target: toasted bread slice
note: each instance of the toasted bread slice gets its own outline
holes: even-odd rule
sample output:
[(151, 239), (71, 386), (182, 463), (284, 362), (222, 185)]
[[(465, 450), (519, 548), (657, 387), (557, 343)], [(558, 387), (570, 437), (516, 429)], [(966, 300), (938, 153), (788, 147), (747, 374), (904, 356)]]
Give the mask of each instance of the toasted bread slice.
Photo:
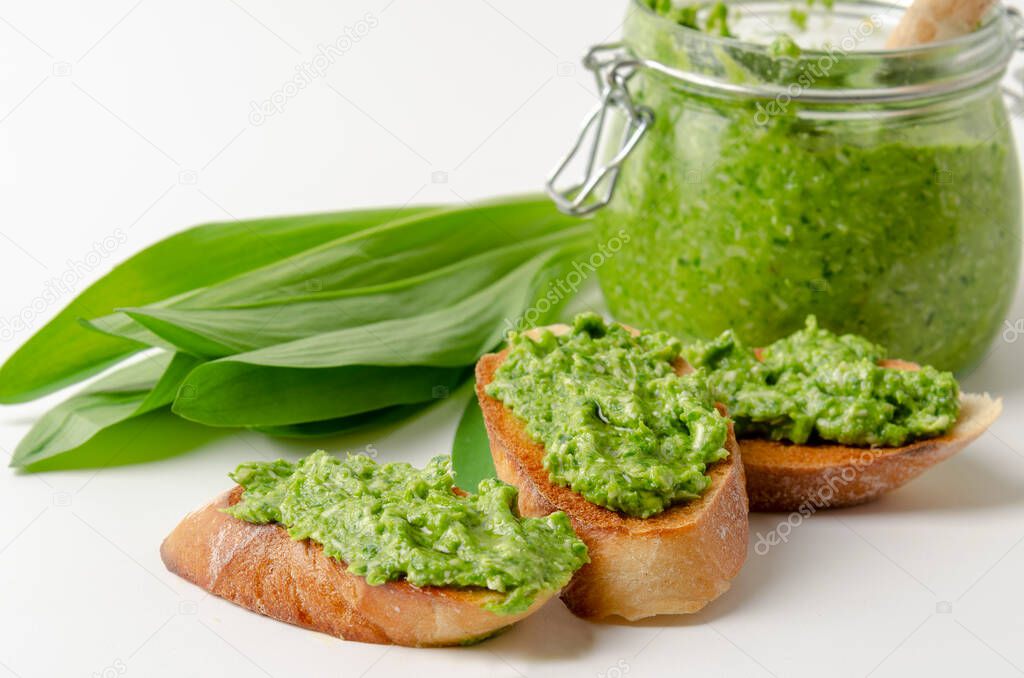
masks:
[(984, 394), (962, 394), (961, 413), (953, 429), (943, 436), (919, 441), (897, 448), (864, 448), (829, 444), (801, 445), (758, 439), (741, 440), (751, 511), (789, 511), (849, 506), (867, 502), (900, 487), (930, 467), (954, 455), (980, 436), (999, 417), (1003, 403)]
[[(729, 457), (709, 467), (712, 484), (699, 499), (671, 507), (662, 513), (646, 519), (628, 517), (591, 503), (569, 488), (552, 484), (542, 462), (545, 448), (527, 435), (522, 421), (485, 390), (508, 351), (483, 356), (476, 366), (477, 393), (487, 428), (492, 455), (499, 478), (520, 488), (519, 509), (523, 516), (541, 516), (560, 510), (568, 515), (577, 534), (588, 546), (591, 562), (579, 570), (562, 593), (562, 599), (575, 615), (594, 620), (615, 615), (631, 621), (660, 614), (692, 613), (699, 610), (727, 590), (746, 558), (748, 537), (748, 510), (740, 452), (731, 429), (727, 442)], [(676, 370), (683, 374), (689, 367), (681, 358)], [(548, 328), (558, 333), (569, 330), (563, 324)]]
[[(871, 448), (826, 444), (803, 445), (759, 439), (741, 439), (750, 509), (754, 511), (790, 511), (849, 506), (867, 502), (903, 485), (930, 467), (954, 455), (986, 431), (1002, 412), (1002, 399), (993, 400), (986, 394), (962, 394), (960, 415), (953, 429), (943, 436), (919, 441), (897, 448)], [(890, 369), (919, 370), (918, 364), (899, 360), (884, 360), (881, 365)]]
[(445, 587), (416, 587), (402, 580), (372, 587), (362, 577), (348, 572), (345, 564), (325, 555), (320, 545), (310, 541), (295, 541), (277, 524), (255, 525), (225, 514), (222, 509), (239, 502), (243, 488), (236, 486), (199, 510), (186, 516), (161, 545), (161, 558), (170, 571), (212, 593), (251, 610), (279, 620), (349, 640), (420, 647), (466, 644), (485, 639), (536, 610), (557, 592), (541, 595), (527, 611), (514, 615), (499, 615), (484, 609), (481, 605), (501, 599), (501, 594), (482, 589), (465, 589)]

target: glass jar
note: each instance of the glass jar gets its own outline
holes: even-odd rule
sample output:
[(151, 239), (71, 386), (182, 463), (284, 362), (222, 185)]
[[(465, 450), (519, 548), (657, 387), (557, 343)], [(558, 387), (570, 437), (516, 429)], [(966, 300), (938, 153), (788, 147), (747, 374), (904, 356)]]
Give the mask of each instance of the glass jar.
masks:
[[(832, 10), (812, 9), (812, 26), (847, 26), (830, 47), (781, 57), (778, 45), (765, 46), (684, 28), (634, 0), (620, 45), (594, 48), (587, 60), (602, 85), (603, 103), (590, 117), (579, 142), (548, 184), (563, 210), (578, 213), (596, 211), (597, 237), (624, 242), (597, 273), (609, 307), (617, 319), (636, 326), (669, 331), (684, 339), (708, 339), (731, 327), (751, 345), (763, 345), (801, 327), (809, 313), (832, 331), (859, 333), (888, 347), (891, 355), (954, 370), (975, 365), (1000, 327), (1016, 287), (1021, 253), (1021, 188), (1017, 156), (1000, 83), (1018, 40), (1015, 17), (1000, 9), (974, 33), (935, 45), (892, 51), (858, 49), (899, 16), (897, 7), (879, 2), (836, 3)], [(584, 181), (565, 191), (555, 187), (591, 141)], [(745, 2), (757, 18), (782, 16), (792, 5), (775, 2)]]

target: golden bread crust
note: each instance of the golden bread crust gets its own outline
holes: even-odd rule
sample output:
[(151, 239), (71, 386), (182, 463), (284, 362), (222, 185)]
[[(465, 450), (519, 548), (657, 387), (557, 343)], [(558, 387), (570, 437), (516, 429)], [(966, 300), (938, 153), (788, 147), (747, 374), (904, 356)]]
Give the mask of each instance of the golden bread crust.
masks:
[(442, 587), (416, 587), (402, 580), (372, 587), (361, 577), (349, 572), (344, 564), (324, 554), (321, 546), (309, 540), (295, 541), (277, 524), (256, 525), (229, 516), (220, 510), (237, 502), (243, 488), (234, 487), (194, 513), (188, 514), (161, 544), (161, 558), (170, 571), (212, 593), (248, 609), (279, 620), (349, 640), (420, 647), (462, 644), (486, 637), (536, 611), (554, 592), (538, 598), (528, 611), (514, 615), (497, 615), (480, 607), (487, 602), (499, 599), (500, 594), (485, 590)]
[(759, 439), (741, 439), (746, 478), (751, 511), (795, 511), (805, 507), (822, 508), (850, 506), (870, 501), (905, 484), (930, 467), (954, 455), (976, 439), (997, 419), (1002, 409), (1002, 402), (985, 394), (963, 394), (961, 401), (961, 413), (953, 430), (940, 437), (919, 441), (897, 448), (866, 448), (827, 444), (802, 445)]

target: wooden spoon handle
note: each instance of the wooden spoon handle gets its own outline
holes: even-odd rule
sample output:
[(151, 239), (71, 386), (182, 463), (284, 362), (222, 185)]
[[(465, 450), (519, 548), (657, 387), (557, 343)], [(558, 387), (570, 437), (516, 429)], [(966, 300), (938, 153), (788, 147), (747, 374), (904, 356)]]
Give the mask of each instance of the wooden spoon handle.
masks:
[(905, 13), (888, 38), (885, 47), (889, 49), (907, 48), (952, 38), (972, 32), (977, 28), (984, 16), (995, 4), (997, 0), (915, 0)]

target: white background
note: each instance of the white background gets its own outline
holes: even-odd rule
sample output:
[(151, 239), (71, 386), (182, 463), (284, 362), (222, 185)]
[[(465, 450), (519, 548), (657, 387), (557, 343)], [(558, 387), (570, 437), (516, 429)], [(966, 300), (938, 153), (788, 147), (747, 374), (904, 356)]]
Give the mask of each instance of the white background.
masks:
[[(203, 221), (409, 202), (454, 202), (535, 189), (594, 100), (588, 76), (575, 66), (587, 45), (616, 38), (624, 11), (623, 1), (401, 0), (176, 0), (0, 3), (0, 320), (24, 313), (52, 279), (77, 270), (76, 291), (142, 247), (188, 225)], [(141, 466), (31, 476), (0, 469), (0, 676), (190, 676), (387, 675), (630, 676), (654, 675), (899, 676), (914, 674), (1008, 676), (1024, 673), (1024, 494), (1024, 334), (1008, 332), (964, 386), (1003, 395), (1008, 408), (993, 430), (967, 451), (878, 503), (813, 517), (792, 530), (787, 542), (749, 559), (730, 592), (699, 614), (628, 625), (595, 625), (575, 619), (557, 600), (504, 636), (470, 649), (423, 651), (348, 643), (278, 623), (212, 598), (166, 572), (158, 559), (158, 543), (180, 518), (229, 484), (224, 473), (242, 460), (280, 455), (285, 446), (251, 434), (231, 434), (187, 455)], [(399, 429), (326, 442), (334, 452), (374, 445), (384, 459), (422, 460), (447, 451), (464, 393)], [(323, 45), (370, 18), (375, 25), (318, 79), (258, 125), (250, 120), (251, 102), (269, 99)], [(0, 410), (0, 452), (8, 456), (33, 420), (57, 399)], [(119, 228), (127, 240), (90, 270), (77, 263)], [(751, 546), (786, 516), (754, 515)], [(27, 330), (0, 345), (2, 359), (31, 334)], [(60, 309), (55, 303), (32, 316), (32, 331)], [(1024, 307), (1019, 299), (1007, 321), (1024, 325)]]

